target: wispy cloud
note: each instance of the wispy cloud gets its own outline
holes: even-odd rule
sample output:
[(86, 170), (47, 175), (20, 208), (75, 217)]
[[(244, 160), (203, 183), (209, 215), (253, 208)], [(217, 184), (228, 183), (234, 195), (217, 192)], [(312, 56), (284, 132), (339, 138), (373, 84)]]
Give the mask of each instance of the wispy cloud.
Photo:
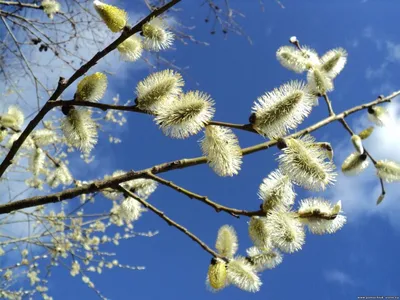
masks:
[(327, 281), (330, 282), (342, 285), (355, 285), (355, 281), (353, 280), (351, 276), (344, 272), (336, 269), (332, 269), (334, 270), (329, 270), (324, 272), (324, 276)]
[[(360, 217), (364, 218), (372, 215), (379, 216), (389, 221), (396, 229), (400, 230), (400, 220), (398, 216), (400, 213), (400, 190), (397, 183), (387, 183), (385, 186), (387, 193), (383, 202), (378, 207), (375, 202), (380, 194), (380, 185), (372, 164), (366, 171), (358, 176), (348, 177), (342, 174), (338, 176), (337, 182), (331, 192), (331, 197), (337, 200), (341, 198), (343, 205), (343, 210), (347, 213), (350, 224), (353, 221), (360, 221)], [(387, 106), (390, 117), (390, 120), (386, 127), (377, 127), (371, 136), (364, 142), (365, 146), (376, 160), (387, 159), (400, 162), (400, 105), (394, 101)], [(336, 162), (339, 167), (348, 154), (354, 151), (349, 140), (346, 144), (341, 145), (336, 152), (337, 154)], [(356, 132), (371, 125), (364, 115), (352, 125)]]
[(390, 63), (400, 63), (400, 43), (396, 43), (389, 39), (380, 38), (378, 34), (374, 31), (372, 27), (366, 27), (363, 32), (363, 37), (370, 41), (374, 43), (378, 51), (384, 51), (386, 52), (383, 59), (378, 67), (368, 66), (365, 73), (365, 77), (370, 80), (373, 80), (379, 78), (387, 78), (390, 76), (390, 72), (388, 71), (388, 67)]

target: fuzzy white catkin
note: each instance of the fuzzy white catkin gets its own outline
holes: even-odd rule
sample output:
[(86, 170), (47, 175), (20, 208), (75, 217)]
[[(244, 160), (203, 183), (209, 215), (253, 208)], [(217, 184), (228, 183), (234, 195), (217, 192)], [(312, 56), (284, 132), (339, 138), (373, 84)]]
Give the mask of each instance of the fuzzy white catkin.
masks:
[(262, 249), (267, 249), (271, 247), (271, 241), (269, 229), (267, 226), (266, 218), (258, 216), (254, 216), (250, 218), (249, 225), (248, 227), (249, 235), (255, 246)]
[[(346, 217), (341, 214), (341, 201), (339, 201), (334, 205), (328, 201), (324, 199), (320, 198), (308, 198), (301, 200), (299, 210), (298, 208), (298, 213), (302, 222), (307, 225), (308, 229), (315, 234), (330, 234), (334, 233), (343, 227), (346, 222)], [(325, 218), (317, 217), (322, 214), (326, 217)], [(311, 218), (306, 216), (312, 214)], [(330, 216), (332, 219), (326, 218)]]
[(282, 263), (283, 258), (281, 253), (276, 250), (272, 250), (268, 249), (262, 250), (256, 247), (252, 247), (246, 250), (248, 257), (248, 259), (251, 263), (257, 272), (261, 272), (267, 269), (272, 269), (274, 268), (281, 263)]
[[(132, 180), (121, 183), (121, 186), (126, 189), (131, 191), (141, 198), (145, 200), (155, 191), (158, 185), (156, 181), (149, 179), (141, 178)], [(116, 190), (103, 190), (103, 195), (108, 198), (112, 200), (116, 200), (120, 197), (121, 193)], [(126, 174), (126, 172), (121, 170), (117, 170), (111, 176), (107, 176), (103, 177), (106, 179), (112, 177), (120, 176)]]
[(190, 91), (184, 94), (181, 94), (177, 100), (172, 102), (167, 105), (162, 105), (158, 108), (155, 120), (166, 135), (175, 138), (183, 139), (198, 133), (212, 118), (215, 112), (214, 106), (214, 102), (208, 94), (197, 91)]
[(225, 257), (229, 258), (233, 257), (236, 253), (238, 249), (238, 240), (236, 232), (232, 226), (227, 225), (223, 225), (219, 230), (217, 236), (215, 247), (217, 249), (218, 253)]
[(377, 170), (377, 175), (381, 178), (387, 182), (389, 182), (400, 181), (400, 164), (396, 162), (387, 160), (379, 160), (376, 164), (375, 166)]
[(45, 162), (45, 154), (42, 149), (38, 148), (36, 148), (32, 153), (30, 159), (30, 169), (33, 175), (38, 176), (43, 167)]
[(281, 86), (269, 92), (258, 98), (251, 111), (255, 114), (255, 119), (252, 123), (253, 126), (257, 131), (270, 138), (278, 138), (284, 136), (289, 130), (294, 129), (310, 114), (315, 100), (315, 96), (311, 94), (304, 83), (297, 81), (292, 81)]
[(42, 129), (38, 129), (32, 132), (32, 138), (34, 142), (37, 146), (46, 146), (53, 143), (57, 141), (58, 137), (57, 138), (57, 134), (55, 131), (48, 129), (44, 128)]
[(121, 204), (118, 212), (120, 217), (128, 223), (135, 221), (140, 218), (141, 215), (144, 210), (141, 204), (136, 200), (130, 197), (129, 197), (125, 199), (124, 199)]
[(323, 95), (329, 92), (333, 91), (334, 88), (332, 79), (323, 71), (319, 68), (318, 67), (314, 67), (309, 70), (307, 74), (307, 81), (311, 92), (316, 95)]
[(386, 109), (380, 106), (373, 106), (368, 108), (368, 119), (376, 125), (381, 127), (385, 125), (388, 121), (389, 118), (388, 113)]
[(361, 154), (357, 152), (353, 152), (355, 153), (352, 153), (346, 158), (341, 167), (342, 172), (346, 175), (356, 175), (360, 173), (366, 169), (369, 165), (369, 161), (367, 155), (365, 154)]
[(215, 173), (221, 176), (232, 176), (238, 174), (242, 163), (242, 152), (238, 142), (238, 139), (230, 129), (218, 126), (210, 125), (206, 127), (204, 138), (200, 142), (203, 155), (207, 156), (208, 163)]
[(320, 61), (316, 51), (306, 46), (301, 47), (301, 50), (300, 50), (293, 46), (282, 46), (276, 51), (276, 56), (281, 65), (288, 69), (298, 73), (301, 73), (316, 65), (319, 65)]
[(321, 64), (320, 68), (329, 78), (334, 79), (343, 69), (347, 61), (347, 55), (348, 55), (346, 50), (342, 48), (337, 48), (331, 50), (324, 54), (321, 58)]
[(20, 108), (14, 105), (11, 105), (8, 109), (7, 113), (1, 116), (0, 117), (0, 124), (4, 126), (5, 127), (11, 127), (16, 129), (20, 129), (22, 126), (24, 122), (24, 115)]
[(136, 61), (142, 56), (143, 50), (143, 46), (140, 37), (133, 35), (117, 46), (117, 50), (118, 50), (122, 59), (126, 61), (130, 61), (132, 62)]
[(292, 253), (301, 250), (302, 246), (305, 241), (305, 234), (304, 229), (302, 223), (298, 219), (293, 212), (289, 212), (274, 210), (267, 214), (267, 225), (270, 232), (272, 243), (283, 252)]
[(61, 124), (61, 128), (68, 143), (74, 147), (80, 149), (84, 153), (89, 153), (94, 147), (97, 142), (98, 136), (97, 129), (97, 125), (91, 116), (91, 111), (86, 109), (71, 109), (66, 117), (62, 120)]
[(41, 3), (41, 7), (43, 7), (43, 10), (47, 15), (50, 19), (53, 19), (54, 15), (59, 12), (61, 7), (59, 2), (58, 2), (54, 0), (43, 0)]
[(262, 283), (255, 270), (249, 262), (243, 257), (237, 257), (230, 261), (227, 266), (227, 273), (228, 281), (239, 288), (245, 291), (251, 292), (255, 292), (259, 291), (260, 287), (261, 287)]
[(165, 50), (171, 47), (173, 43), (174, 37), (173, 33), (168, 30), (168, 26), (166, 22), (161, 17), (151, 18), (151, 20), (142, 26), (142, 31), (144, 38), (143, 44), (145, 49), (152, 51), (159, 52), (157, 51)]
[(157, 112), (157, 108), (163, 105), (167, 105), (174, 101), (181, 94), (184, 83), (182, 76), (178, 73), (172, 70), (167, 69), (162, 71), (151, 74), (143, 80), (138, 83), (136, 89), (137, 96), (137, 100), (136, 100), (138, 108), (148, 111), (153, 112)]
[(314, 146), (315, 142), (314, 138), (308, 135), (298, 139), (291, 138), (286, 140), (287, 147), (283, 149), (283, 153), (279, 157), (279, 167), (283, 174), (285, 174), (289, 176), (293, 182), (307, 189), (315, 191), (325, 190), (326, 186), (334, 183), (337, 174), (334, 172), (335, 166), (331, 161), (327, 161), (325, 152), (319, 148)]
[(259, 192), (258, 193), (259, 197), (263, 202), (262, 206), (265, 213), (272, 209), (282, 207), (283, 209), (288, 207), (294, 203), (295, 197), (295, 193), (293, 189), (293, 184), (292, 184), (288, 175), (283, 175), (279, 169), (270, 173), (267, 178), (265, 178), (259, 188)]

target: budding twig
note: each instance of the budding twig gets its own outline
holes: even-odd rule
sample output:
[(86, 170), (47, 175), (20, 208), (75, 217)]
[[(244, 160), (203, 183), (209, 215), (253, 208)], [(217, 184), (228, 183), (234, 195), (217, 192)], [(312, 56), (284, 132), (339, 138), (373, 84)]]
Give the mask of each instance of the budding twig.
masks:
[[(176, 160), (171, 162), (163, 163), (141, 171), (130, 171), (125, 174), (108, 179), (95, 181), (91, 183), (77, 187), (64, 190), (64, 191), (47, 195), (33, 197), (0, 205), (0, 214), (4, 214), (21, 209), (51, 203), (59, 202), (63, 200), (71, 199), (78, 196), (95, 192), (111, 187), (130, 180), (146, 177), (146, 172), (150, 172), (153, 174), (163, 173), (173, 170), (186, 168), (207, 163), (207, 158), (203, 156), (194, 158)], [(356, 106), (339, 114), (328, 117), (313, 125), (285, 137), (286, 138), (294, 138), (308, 134), (333, 122), (344, 118), (352, 114), (378, 104), (391, 101), (395, 97), (400, 95), (400, 91), (396, 91), (390, 95), (362, 105)], [(271, 148), (277, 144), (276, 139), (242, 149), (243, 156)]]

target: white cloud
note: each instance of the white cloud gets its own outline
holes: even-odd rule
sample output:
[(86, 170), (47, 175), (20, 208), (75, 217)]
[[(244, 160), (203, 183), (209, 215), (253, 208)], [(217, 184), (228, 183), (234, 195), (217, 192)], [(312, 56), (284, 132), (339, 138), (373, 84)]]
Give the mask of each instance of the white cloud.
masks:
[(367, 67), (365, 74), (366, 79), (371, 80), (371, 79), (382, 78), (386, 75), (386, 71), (388, 64), (385, 60), (378, 68), (372, 68), (371, 66)]
[(386, 48), (388, 52), (388, 57), (386, 58), (390, 61), (400, 62), (400, 44), (397, 44), (390, 41), (387, 41), (386, 44)]
[(329, 270), (324, 272), (324, 276), (327, 281), (329, 282), (336, 283), (342, 285), (355, 285), (355, 281), (346, 273), (342, 271), (335, 269), (331, 270)]
[[(375, 174), (375, 169), (371, 163), (369, 168), (363, 173), (358, 176), (347, 177), (341, 173), (338, 177), (336, 185), (332, 188), (330, 192), (333, 199), (337, 200), (341, 199), (343, 204), (343, 210), (347, 215), (350, 223), (363, 221), (367, 216), (379, 216), (390, 222), (396, 229), (400, 230), (400, 219), (397, 217), (400, 213), (400, 191), (398, 183), (386, 183), (385, 186), (387, 193), (383, 202), (377, 207), (376, 201), (381, 191), (379, 180)], [(387, 106), (390, 118), (386, 127), (376, 127), (373, 133), (364, 143), (365, 147), (376, 160), (387, 159), (400, 162), (400, 105), (395, 100)], [(336, 162), (339, 168), (347, 155), (354, 151), (349, 138), (347, 143), (338, 147), (337, 152)], [(364, 116), (358, 119), (355, 123), (353, 127), (357, 132), (371, 125), (366, 118), (364, 112)]]

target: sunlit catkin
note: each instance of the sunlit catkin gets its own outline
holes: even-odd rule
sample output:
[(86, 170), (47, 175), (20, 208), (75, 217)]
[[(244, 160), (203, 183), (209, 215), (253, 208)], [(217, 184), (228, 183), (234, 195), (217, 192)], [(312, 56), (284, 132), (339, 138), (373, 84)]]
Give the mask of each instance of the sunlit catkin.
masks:
[(172, 46), (174, 37), (173, 33), (168, 30), (168, 26), (164, 19), (159, 18), (161, 17), (151, 18), (151, 20), (142, 26), (142, 33), (144, 37), (143, 45), (145, 49), (158, 52), (158, 51), (167, 49)]
[(238, 174), (242, 163), (242, 152), (238, 142), (238, 140), (234, 133), (229, 128), (219, 127), (221, 126), (207, 125), (204, 138), (200, 141), (203, 154), (207, 157), (208, 163), (215, 173), (221, 176), (232, 176)]
[(314, 67), (309, 70), (307, 74), (307, 81), (311, 92), (316, 95), (323, 95), (327, 93), (328, 92), (333, 91), (334, 88), (332, 80), (326, 73), (319, 68), (318, 67)]
[(295, 193), (293, 189), (293, 186), (288, 175), (284, 175), (278, 170), (277, 170), (270, 173), (267, 178), (265, 178), (259, 188), (258, 194), (261, 200), (263, 201), (262, 206), (264, 212), (267, 212), (272, 209), (277, 208), (281, 208), (285, 209), (294, 203), (295, 197)]
[(279, 167), (283, 174), (285, 174), (289, 176), (293, 182), (307, 189), (315, 191), (325, 190), (326, 186), (334, 183), (337, 174), (334, 172), (335, 166), (331, 161), (327, 161), (325, 152), (314, 146), (314, 139), (310, 136), (307, 136), (297, 139), (292, 138), (285, 140), (286, 146), (282, 151), (284, 152), (279, 157)]
[(308, 198), (302, 200), (299, 207), (298, 212), (299, 218), (303, 224), (306, 224), (308, 228), (312, 233), (317, 234), (330, 234), (334, 233), (343, 227), (346, 222), (346, 217), (341, 214), (341, 201), (339, 201), (334, 205), (328, 201), (324, 199), (320, 198)]
[(372, 125), (371, 127), (369, 127), (361, 131), (358, 135), (362, 140), (364, 140), (368, 138), (373, 132), (374, 128)]
[(358, 153), (363, 154), (364, 152), (364, 150), (361, 137), (357, 135), (352, 135), (351, 140), (355, 149)]
[(247, 259), (255, 269), (257, 272), (261, 272), (267, 269), (272, 269), (274, 268), (281, 263), (283, 259), (282, 255), (279, 251), (275, 250), (267, 249), (262, 250), (256, 247), (252, 247), (246, 250), (248, 256), (246, 257)]
[(389, 182), (400, 181), (400, 164), (396, 162), (387, 160), (379, 160), (375, 165), (377, 171), (377, 175), (381, 178), (387, 182)]
[(227, 272), (226, 267), (227, 269), (226, 263), (222, 260), (218, 258), (213, 258), (210, 265), (208, 269), (207, 278), (207, 282), (213, 291), (217, 291), (223, 289), (227, 284)]
[(252, 109), (254, 116), (251, 120), (252, 125), (257, 131), (270, 138), (276, 138), (284, 136), (288, 130), (295, 129), (310, 113), (314, 102), (315, 96), (311, 95), (306, 87), (302, 82), (296, 81), (292, 81), (281, 86), (269, 92), (258, 98)]
[(337, 48), (329, 51), (322, 56), (320, 60), (321, 60), (321, 64), (320, 68), (328, 77), (332, 79), (336, 77), (343, 69), (347, 61), (347, 53), (345, 49), (341, 48)]
[(271, 237), (272, 242), (275, 247), (279, 248), (282, 252), (292, 253), (301, 249), (305, 241), (305, 234), (303, 226), (300, 221), (293, 212), (275, 210), (267, 213), (267, 224)]
[(106, 91), (107, 87), (107, 76), (101, 72), (97, 72), (93, 74), (85, 77), (78, 83), (77, 88), (75, 95), (75, 100), (87, 101), (96, 102), (100, 100), (104, 95)]
[(227, 266), (227, 271), (228, 281), (239, 288), (245, 291), (251, 292), (255, 292), (259, 291), (260, 287), (261, 287), (262, 283), (251, 263), (247, 261), (244, 257), (237, 257), (230, 261)]
[(301, 47), (301, 51), (295, 47), (291, 46), (282, 46), (276, 51), (276, 56), (281, 65), (288, 69), (298, 73), (301, 73), (307, 70), (313, 66), (319, 64), (319, 59), (317, 53), (312, 49), (305, 46)]
[(183, 139), (198, 133), (213, 117), (215, 110), (213, 106), (214, 102), (208, 94), (197, 91), (191, 91), (180, 95), (178, 100), (172, 101), (169, 105), (161, 106), (158, 108), (155, 120), (160, 127), (167, 136)]
[(59, 2), (58, 2), (54, 0), (43, 0), (41, 3), (41, 7), (42, 7), (45, 14), (50, 18), (48, 19), (53, 19), (54, 15), (59, 12), (61, 7)]
[(368, 116), (369, 120), (378, 126), (383, 126), (387, 123), (388, 119), (388, 113), (386, 109), (382, 107), (378, 106), (373, 106), (368, 108)]
[(137, 97), (136, 101), (138, 108), (148, 111), (152, 112), (156, 112), (160, 105), (166, 105), (177, 99), (177, 96), (181, 93), (184, 82), (180, 74), (172, 70), (167, 69), (159, 72), (154, 73), (150, 75), (143, 80), (138, 83), (136, 89)]
[(223, 225), (219, 230), (217, 236), (215, 247), (217, 249), (218, 253), (224, 257), (231, 258), (236, 254), (238, 247), (238, 240), (236, 232), (232, 226), (227, 225)]
[(128, 38), (123, 42), (117, 46), (117, 49), (120, 54), (121, 58), (126, 61), (130, 61), (132, 62), (136, 61), (142, 56), (143, 50), (143, 46), (140, 37), (133, 35)]
[(369, 161), (367, 160), (367, 156), (364, 152), (364, 154), (359, 154), (358, 152), (354, 152), (347, 157), (343, 163), (341, 168), (342, 172), (346, 175), (356, 175), (360, 173), (364, 170), (369, 166)]
[(71, 108), (66, 117), (62, 120), (61, 124), (61, 128), (68, 143), (72, 146), (79, 149), (84, 153), (89, 153), (94, 147), (97, 142), (98, 136), (97, 130), (97, 126), (94, 120), (92, 119), (90, 110), (83, 109), (79, 109)]
[(249, 235), (255, 246), (262, 249), (267, 249), (271, 247), (271, 240), (269, 230), (267, 226), (266, 219), (265, 217), (255, 216), (254, 216), (250, 218), (248, 229)]
[(126, 11), (114, 6), (106, 4), (100, 1), (96, 0), (93, 3), (95, 9), (101, 18), (107, 26), (112, 32), (118, 32), (120, 31), (126, 26), (128, 17)]

